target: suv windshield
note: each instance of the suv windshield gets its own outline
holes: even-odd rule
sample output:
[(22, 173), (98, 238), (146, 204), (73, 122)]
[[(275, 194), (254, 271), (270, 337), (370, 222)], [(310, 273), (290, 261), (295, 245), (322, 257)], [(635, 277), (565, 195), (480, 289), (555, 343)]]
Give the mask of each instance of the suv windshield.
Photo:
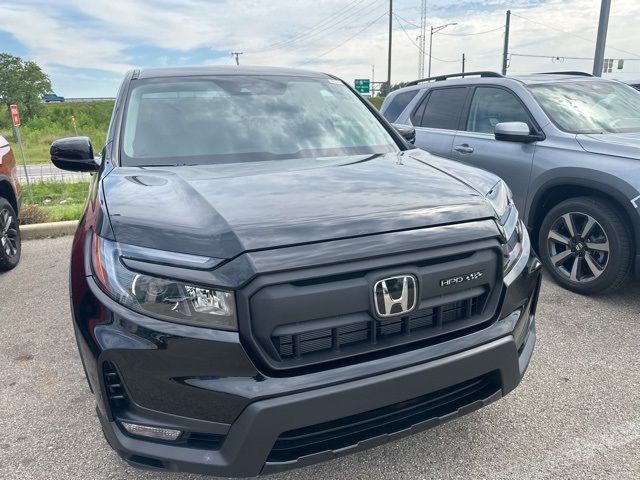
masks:
[(328, 157), (349, 155), (378, 154), (398, 151), (399, 147), (384, 127), (359, 98), (343, 83), (335, 79), (285, 76), (220, 76), (212, 77), (157, 79), (137, 80), (129, 95), (122, 139), (122, 166), (204, 164), (283, 159)]
[(553, 122), (561, 129), (570, 133), (613, 133), (640, 132), (640, 92), (626, 85), (605, 81), (586, 81), (573, 83), (565, 82), (548, 84), (530, 85), (529, 89)]

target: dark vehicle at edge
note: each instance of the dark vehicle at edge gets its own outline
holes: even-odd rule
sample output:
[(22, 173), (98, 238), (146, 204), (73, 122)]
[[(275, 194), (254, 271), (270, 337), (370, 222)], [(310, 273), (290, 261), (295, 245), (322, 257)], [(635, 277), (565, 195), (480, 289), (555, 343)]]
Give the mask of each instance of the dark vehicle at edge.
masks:
[(406, 128), (401, 135), (367, 102), (340, 80), (325, 74), (289, 69), (205, 67), (137, 70), (128, 73), (118, 93), (105, 147), (97, 158), (86, 136), (59, 140), (51, 148), (52, 161), (61, 168), (94, 172), (87, 206), (76, 233), (72, 250), (70, 287), (73, 322), (79, 349), (107, 441), (125, 461), (138, 467), (231, 476), (254, 476), (307, 465), (380, 444), (471, 412), (509, 393), (522, 379), (535, 347), (535, 316), (541, 277), (539, 265), (505, 183), (492, 174), (431, 155), (405, 141), (415, 133)]
[(18, 265), (21, 255), (21, 237), (18, 217), (20, 213), (21, 195), (21, 186), (19, 181), (15, 159), (9, 143), (4, 137), (0, 136), (0, 272), (11, 270)]

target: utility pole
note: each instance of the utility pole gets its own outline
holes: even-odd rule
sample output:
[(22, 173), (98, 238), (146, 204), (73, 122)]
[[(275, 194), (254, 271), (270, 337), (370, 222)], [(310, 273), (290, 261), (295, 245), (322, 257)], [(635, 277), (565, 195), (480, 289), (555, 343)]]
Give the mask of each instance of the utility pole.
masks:
[(418, 74), (418, 79), (424, 78), (425, 56), (426, 34), (426, 15), (427, 5), (426, 0), (422, 0), (421, 13), (420, 34), (418, 38), (419, 42), (419, 51)]
[(388, 76), (387, 74), (388, 92), (392, 91), (391, 90), (391, 77), (392, 55), (392, 28), (393, 6), (393, 0), (389, 0), (389, 27), (388, 50)]
[(611, 2), (610, 0), (602, 0), (600, 14), (596, 46), (593, 68), (593, 75), (597, 77), (601, 77), (603, 72), (604, 57), (610, 11)]
[(428, 78), (431, 78), (431, 74), (432, 54), (432, 50), (433, 38), (434, 28), (432, 25), (430, 28), (429, 54), (428, 69)]
[(449, 26), (454, 26), (458, 24), (456, 23), (450, 23), (435, 27), (431, 26), (430, 31), (430, 42), (429, 51), (428, 74), (429, 79), (431, 76), (432, 48), (433, 42), (433, 37), (434, 33), (437, 33), (445, 28)]
[(240, 65), (239, 62), (239, 56), (245, 53), (243, 52), (231, 52), (231, 56), (233, 56), (235, 57), (236, 65)]
[(465, 53), (463, 53), (462, 56), (462, 72), (464, 75), (465, 71)]
[(510, 23), (511, 11), (507, 9), (506, 15), (505, 32), (503, 52), (502, 75), (507, 75), (508, 59), (509, 41)]

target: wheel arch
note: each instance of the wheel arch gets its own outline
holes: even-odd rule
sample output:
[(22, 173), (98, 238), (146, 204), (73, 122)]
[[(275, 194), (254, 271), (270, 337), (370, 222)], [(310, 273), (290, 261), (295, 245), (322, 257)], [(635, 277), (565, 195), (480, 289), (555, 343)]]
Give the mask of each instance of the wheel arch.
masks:
[[(632, 186), (617, 177), (599, 172), (601, 175), (599, 179), (585, 178), (581, 175), (572, 174), (571, 176), (565, 175), (548, 180), (536, 189), (524, 221), (531, 232), (538, 232), (547, 213), (555, 206), (568, 199), (583, 196), (593, 196), (606, 199), (613, 203), (624, 216), (631, 226), (634, 243), (634, 250), (637, 254), (640, 243), (640, 217), (637, 210), (633, 206), (630, 200), (638, 196), (638, 192)], [(539, 248), (537, 235), (533, 235), (532, 241), (535, 248)]]
[(7, 199), (12, 206), (17, 215), (19, 215), (19, 208), (18, 201), (11, 182), (10, 183), (9, 178), (3, 175), (0, 175), (0, 197)]

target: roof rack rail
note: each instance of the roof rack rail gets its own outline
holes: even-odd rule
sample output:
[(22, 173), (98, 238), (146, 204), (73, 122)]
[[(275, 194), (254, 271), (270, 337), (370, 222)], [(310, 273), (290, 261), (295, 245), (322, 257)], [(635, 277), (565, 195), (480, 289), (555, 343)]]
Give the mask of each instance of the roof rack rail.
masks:
[(431, 81), (442, 81), (446, 80), (450, 78), (454, 78), (470, 76), (491, 77), (502, 77), (504, 76), (496, 72), (488, 71), (476, 71), (474, 72), (468, 72), (436, 76), (417, 80), (412, 81), (407, 83), (405, 86), (412, 86), (416, 85), (420, 83)]
[(546, 75), (569, 75), (578, 76), (593, 77), (593, 75), (586, 72), (576, 71), (556, 71), (552, 72), (540, 72), (537, 74)]

